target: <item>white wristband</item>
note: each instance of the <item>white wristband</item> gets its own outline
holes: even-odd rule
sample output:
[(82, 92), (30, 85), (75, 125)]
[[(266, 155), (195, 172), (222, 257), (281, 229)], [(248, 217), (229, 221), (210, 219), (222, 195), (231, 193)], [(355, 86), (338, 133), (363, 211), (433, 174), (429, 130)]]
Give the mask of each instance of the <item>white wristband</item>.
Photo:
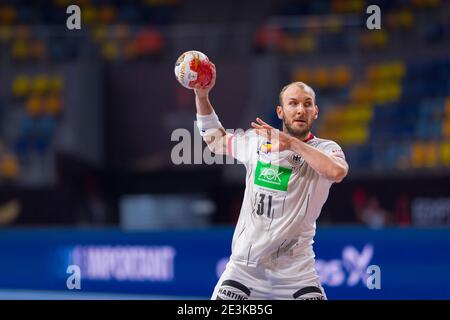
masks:
[(210, 130), (214, 130), (214, 131), (222, 127), (222, 125), (219, 120), (218, 117), (214, 111), (211, 114), (207, 115), (200, 115), (198, 114), (196, 115), (197, 119), (197, 126), (199, 130), (201, 136), (205, 136), (209, 134), (211, 134)]

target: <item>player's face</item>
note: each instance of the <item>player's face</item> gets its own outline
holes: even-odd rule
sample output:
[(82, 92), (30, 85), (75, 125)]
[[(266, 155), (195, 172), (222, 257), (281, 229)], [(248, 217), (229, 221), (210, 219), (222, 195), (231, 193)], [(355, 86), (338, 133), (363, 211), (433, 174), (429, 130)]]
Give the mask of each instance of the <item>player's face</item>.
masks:
[(315, 104), (315, 98), (313, 92), (307, 88), (304, 89), (297, 85), (290, 85), (282, 95), (283, 106), (277, 107), (277, 113), (279, 118), (283, 120), (283, 129), (293, 136), (301, 139), (305, 138), (310, 131), (313, 123), (317, 116), (318, 112), (318, 108)]

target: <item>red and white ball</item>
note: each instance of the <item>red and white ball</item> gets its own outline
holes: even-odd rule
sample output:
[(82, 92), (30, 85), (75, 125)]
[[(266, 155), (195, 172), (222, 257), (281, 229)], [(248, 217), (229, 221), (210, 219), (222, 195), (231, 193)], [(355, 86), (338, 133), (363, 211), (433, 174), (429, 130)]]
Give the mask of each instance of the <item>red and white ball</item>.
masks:
[(175, 75), (180, 84), (189, 89), (193, 89), (195, 85), (199, 84), (203, 87), (209, 85), (212, 79), (212, 67), (210, 62), (207, 56), (203, 53), (199, 51), (187, 51), (180, 56), (177, 60), (175, 66)]

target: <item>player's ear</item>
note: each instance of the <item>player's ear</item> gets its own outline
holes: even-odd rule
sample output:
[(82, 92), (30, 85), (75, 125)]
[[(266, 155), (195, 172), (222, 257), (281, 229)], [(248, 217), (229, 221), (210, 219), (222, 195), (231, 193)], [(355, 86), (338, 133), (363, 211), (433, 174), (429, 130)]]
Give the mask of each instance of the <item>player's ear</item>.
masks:
[(315, 108), (314, 119), (317, 119), (318, 117), (319, 109), (317, 105), (315, 105)]
[(276, 108), (276, 112), (279, 119), (283, 119), (283, 107), (281, 106), (277, 106)]

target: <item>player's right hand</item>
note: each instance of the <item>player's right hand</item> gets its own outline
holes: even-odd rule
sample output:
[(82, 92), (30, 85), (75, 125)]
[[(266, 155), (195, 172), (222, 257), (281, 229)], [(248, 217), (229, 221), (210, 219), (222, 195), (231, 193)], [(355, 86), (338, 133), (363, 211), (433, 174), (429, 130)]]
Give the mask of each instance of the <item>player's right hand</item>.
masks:
[(216, 79), (216, 69), (215, 65), (211, 62), (210, 62), (212, 70), (212, 77), (210, 82), (208, 85), (203, 87), (199, 84), (197, 84), (194, 88), (195, 95), (200, 98), (204, 98), (208, 97), (209, 91), (214, 87)]
[(255, 129), (255, 133), (265, 138), (269, 143), (264, 144), (260, 149), (264, 152), (279, 152), (290, 149), (294, 138), (291, 136), (271, 126), (258, 117), (255, 122), (251, 122), (251, 126)]

